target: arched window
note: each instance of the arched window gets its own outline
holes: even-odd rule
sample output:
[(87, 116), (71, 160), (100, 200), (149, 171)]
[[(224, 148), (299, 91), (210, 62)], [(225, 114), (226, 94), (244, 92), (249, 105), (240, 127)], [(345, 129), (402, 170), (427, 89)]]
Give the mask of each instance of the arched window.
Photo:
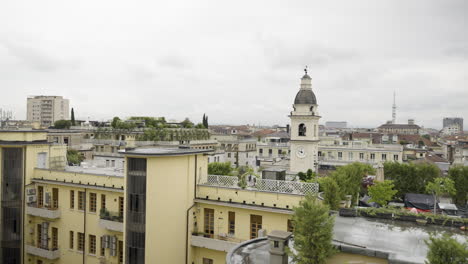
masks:
[(298, 135), (301, 136), (306, 136), (306, 127), (302, 122), (299, 126), (298, 131)]

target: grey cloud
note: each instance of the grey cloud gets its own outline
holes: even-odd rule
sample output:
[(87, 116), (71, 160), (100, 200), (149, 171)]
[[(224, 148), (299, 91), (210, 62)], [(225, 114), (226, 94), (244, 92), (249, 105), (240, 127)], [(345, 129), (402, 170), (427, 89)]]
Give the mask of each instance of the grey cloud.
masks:
[(73, 69), (77, 68), (80, 64), (77, 59), (65, 58), (60, 58), (51, 54), (34, 47), (30, 44), (8, 41), (2, 41), (0, 44), (5, 47), (10, 55), (14, 57), (22, 64), (32, 69), (43, 72), (49, 72), (58, 70), (63, 69)]

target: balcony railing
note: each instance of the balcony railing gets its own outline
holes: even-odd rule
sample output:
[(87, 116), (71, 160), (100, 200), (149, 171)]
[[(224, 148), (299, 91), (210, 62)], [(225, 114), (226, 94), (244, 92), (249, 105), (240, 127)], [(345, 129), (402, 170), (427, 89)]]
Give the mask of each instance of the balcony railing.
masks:
[(33, 244), (27, 244), (25, 248), (27, 253), (33, 255), (52, 260), (58, 259), (60, 257), (60, 253), (59, 249), (48, 249), (39, 247)]
[(240, 240), (236, 241), (231, 241), (224, 239), (224, 237), (217, 236), (212, 238), (205, 237), (198, 235), (192, 235), (191, 240), (191, 245), (197, 247), (210, 249), (218, 251), (221, 251), (228, 252), (240, 242), (242, 242)]
[[(304, 195), (310, 193), (318, 193), (319, 187), (318, 183), (309, 183), (294, 181), (268, 180), (270, 179), (259, 179), (255, 177), (252, 177), (251, 181), (247, 181), (247, 186), (244, 188), (248, 190), (258, 191), (262, 191), (282, 193)], [(221, 187), (236, 188), (240, 189), (238, 177), (234, 176), (208, 175), (206, 182), (202, 183), (202, 185), (215, 186)]]
[(123, 232), (123, 217), (124, 216), (119, 213), (115, 212), (111, 212), (105, 209), (101, 210), (99, 223), (100, 227), (113, 231), (119, 232)]
[(35, 203), (28, 203), (26, 207), (26, 213), (30, 215), (46, 218), (52, 219), (56, 219), (60, 218), (61, 214), (61, 213), (58, 207), (43, 207), (39, 206)]

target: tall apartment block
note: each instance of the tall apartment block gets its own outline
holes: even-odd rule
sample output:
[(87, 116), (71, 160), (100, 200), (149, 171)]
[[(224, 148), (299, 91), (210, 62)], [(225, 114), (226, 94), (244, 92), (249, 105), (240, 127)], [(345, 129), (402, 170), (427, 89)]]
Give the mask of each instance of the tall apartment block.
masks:
[(451, 126), (458, 125), (460, 129), (460, 131), (463, 131), (463, 118), (459, 117), (447, 117), (443, 119), (443, 128), (449, 127)]
[(69, 99), (65, 99), (61, 96), (32, 96), (27, 98), (27, 120), (33, 122), (39, 122), (42, 126), (47, 127), (52, 126), (55, 121), (64, 119), (67, 120), (70, 118), (69, 103)]

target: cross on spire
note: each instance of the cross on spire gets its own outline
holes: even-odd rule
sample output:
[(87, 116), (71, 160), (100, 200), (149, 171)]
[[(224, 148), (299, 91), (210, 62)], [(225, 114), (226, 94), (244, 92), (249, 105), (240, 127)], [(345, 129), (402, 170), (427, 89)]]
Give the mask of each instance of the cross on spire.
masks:
[(304, 71), (307, 76), (308, 71), (307, 73), (308, 69), (308, 66), (306, 64)]

